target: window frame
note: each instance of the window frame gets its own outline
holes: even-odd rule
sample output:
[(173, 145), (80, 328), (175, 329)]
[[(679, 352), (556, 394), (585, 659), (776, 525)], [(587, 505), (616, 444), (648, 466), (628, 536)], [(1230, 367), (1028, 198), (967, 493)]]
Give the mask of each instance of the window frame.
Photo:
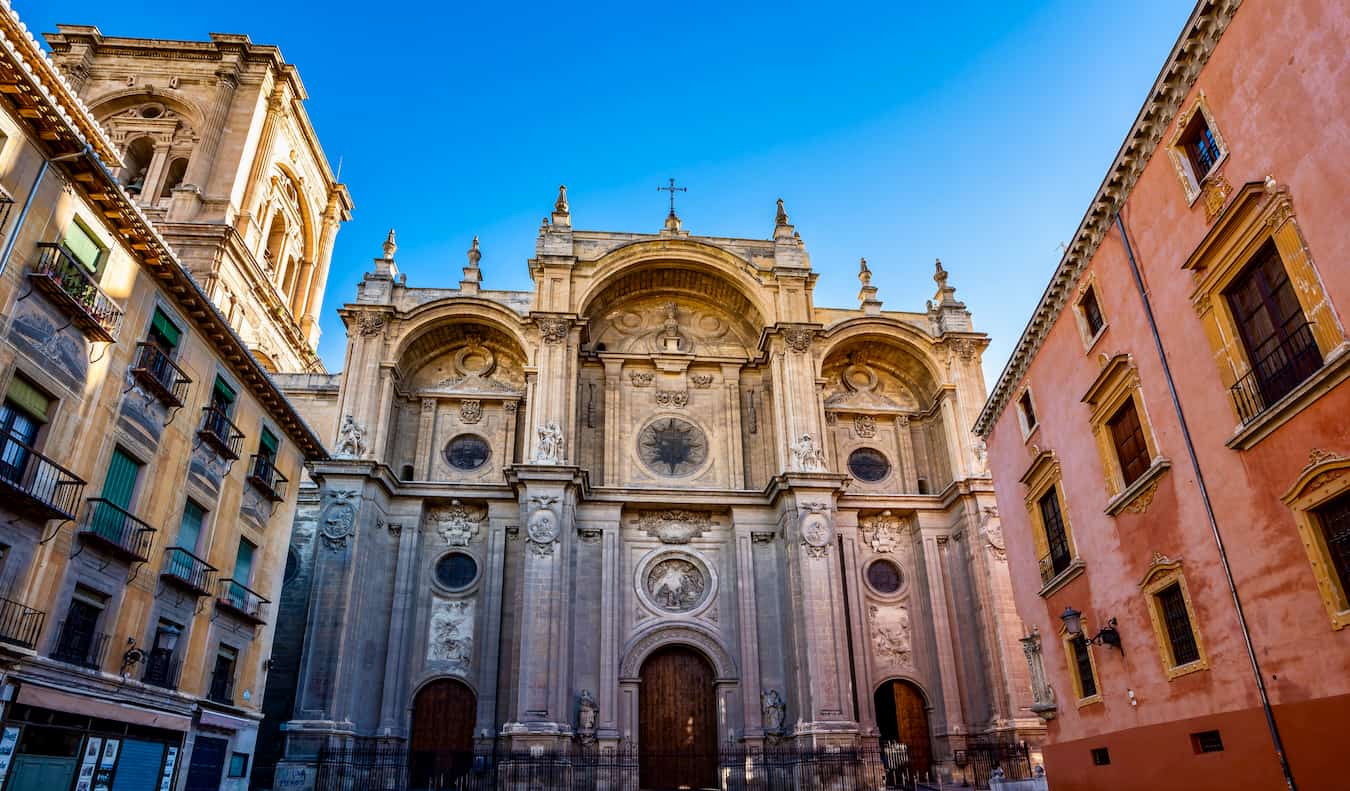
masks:
[[(1065, 660), (1077, 708), (1081, 709), (1086, 706), (1103, 703), (1102, 680), (1096, 662), (1092, 644), (1084, 638), (1083, 634), (1071, 635), (1064, 626), (1060, 626), (1061, 645), (1065, 655)], [(1075, 645), (1081, 646), (1086, 654), (1093, 679), (1094, 693), (1090, 695), (1083, 695), (1082, 678), (1079, 671)], [(1085, 616), (1081, 625), (1085, 633), (1088, 629), (1088, 621)]]
[[(94, 224), (88, 223), (78, 213), (72, 214), (68, 222), (63, 228), (58, 241), (62, 250), (83, 267), (88, 275), (96, 281), (101, 277), (111, 254), (111, 248), (94, 228)], [(92, 267), (82, 259), (76, 251), (67, 245), (67, 239), (73, 226), (78, 227), (81, 233), (86, 236), (98, 251), (96, 259)]]
[(1315, 582), (1333, 630), (1339, 631), (1350, 625), (1350, 592), (1340, 582), (1335, 573), (1322, 526), (1316, 510), (1350, 491), (1350, 457), (1314, 449), (1310, 454), (1309, 462), (1300, 473), (1291, 487), (1282, 496), (1282, 500), (1291, 511), (1300, 537), (1307, 553)]
[[(1192, 601), (1183, 571), (1181, 560), (1173, 560), (1157, 553), (1139, 586), (1145, 599), (1159, 652), (1163, 672), (1169, 682), (1192, 673), (1209, 670), (1210, 665), (1200, 623)], [(1158, 594), (1174, 585), (1178, 586), (1184, 603), (1198, 657), (1190, 662), (1178, 663), (1173, 653), (1172, 643)]]
[(1040, 451), (1020, 481), (1027, 489), (1024, 501), (1032, 531), (1038, 569), (1050, 555), (1049, 538), (1044, 524), (1040, 506), (1041, 499), (1053, 491), (1055, 496), (1070, 558), (1068, 567), (1047, 578), (1042, 571), (1041, 576), (1043, 584), (1039, 594), (1043, 599), (1082, 573), (1085, 565), (1078, 553), (1071, 520), (1061, 480), (1061, 466), (1053, 451)]
[(1024, 442), (1028, 440), (1040, 426), (1035, 400), (1029, 381), (1015, 397), (1014, 402)]
[[(1159, 479), (1170, 467), (1170, 461), (1161, 454), (1142, 394), (1140, 375), (1132, 357), (1122, 353), (1108, 359), (1081, 399), (1090, 408), (1089, 423), (1103, 469), (1107, 500), (1103, 511), (1111, 517), (1123, 512), (1145, 513), (1157, 489)], [(1110, 422), (1127, 402), (1133, 404), (1149, 459), (1149, 466), (1134, 481), (1126, 482), (1122, 463), (1118, 453)]]
[[(1188, 206), (1193, 206), (1204, 190), (1205, 181), (1218, 174), (1229, 155), (1229, 149), (1203, 91), (1199, 91), (1189, 109), (1179, 115), (1167, 151), (1182, 185)], [(1196, 166), (1184, 141), (1193, 123), (1198, 116), (1203, 121), (1211, 134), (1219, 153), (1209, 170), (1203, 174), (1196, 173)]]
[[(1074, 301), (1074, 315), (1084, 346), (1084, 354), (1090, 353), (1109, 327), (1110, 323), (1102, 306), (1100, 290), (1097, 286), (1095, 272), (1089, 272), (1079, 284)], [(1097, 314), (1101, 321), (1100, 327), (1094, 332), (1091, 327), (1085, 306), (1089, 296), (1097, 307)]]

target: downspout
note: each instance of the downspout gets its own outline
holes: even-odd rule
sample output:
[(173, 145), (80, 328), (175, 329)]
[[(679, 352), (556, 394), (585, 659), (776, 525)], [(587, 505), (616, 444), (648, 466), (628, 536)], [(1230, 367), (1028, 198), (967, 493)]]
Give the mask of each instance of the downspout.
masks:
[(1196, 480), (1223, 571), (1232, 600), (1268, 728), (1287, 788), (1291, 791), (1296, 791), (1296, 786), (1279, 732), (1238, 590), (1234, 579), (1224, 543), (1181, 403), (1179, 399), (1148, 295), (1137, 264), (1122, 215), (1123, 208), (1117, 212), (1116, 219), (1136, 287), (1140, 296), (1173, 406), (1177, 414), (1182, 435)]
[(91, 146), (86, 143), (80, 151), (52, 158), (44, 158), (41, 166), (29, 192), (11, 233), (0, 256), (0, 275), (4, 272), (20, 232), (43, 180), (52, 162), (61, 162), (73, 160), (91, 153)]

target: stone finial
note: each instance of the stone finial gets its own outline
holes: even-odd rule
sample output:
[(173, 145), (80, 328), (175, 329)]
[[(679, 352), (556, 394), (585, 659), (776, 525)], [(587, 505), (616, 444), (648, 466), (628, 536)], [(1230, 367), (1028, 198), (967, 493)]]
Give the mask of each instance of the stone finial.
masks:
[(949, 275), (943, 266), (941, 260), (937, 258), (933, 278), (938, 288), (929, 308), (929, 317), (937, 334), (949, 331), (968, 331), (972, 329), (970, 315), (963, 303), (955, 298), (956, 289), (948, 283)]
[(476, 269), (481, 259), (481, 254), (479, 238), (476, 234), (472, 240), (471, 247), (467, 252), (467, 256), (470, 266)]
[(570, 215), (570, 207), (567, 196), (567, 189), (565, 185), (560, 185), (558, 194), (551, 217), (552, 224), (554, 228), (571, 228)]
[(783, 199), (777, 199), (776, 218), (775, 223), (776, 227), (789, 226), (789, 219), (786, 212)]
[(392, 227), (388, 233), (387, 237), (382, 246), (384, 257), (387, 260), (393, 260), (397, 249), (397, 245), (395, 239), (395, 231)]
[(858, 276), (861, 286), (859, 293), (860, 308), (867, 314), (878, 314), (883, 303), (877, 298), (878, 289), (870, 284), (872, 275), (865, 257), (860, 259), (860, 268)]
[(795, 227), (791, 224), (784, 206), (784, 202), (780, 197), (777, 201), (776, 209), (775, 226), (773, 234), (774, 241), (800, 245), (800, 237), (796, 235)]
[(935, 259), (935, 272), (933, 279), (941, 290), (947, 287), (948, 274), (944, 268), (940, 259)]
[(479, 264), (482, 256), (479, 244), (479, 237), (475, 235), (472, 241), (471, 247), (466, 254), (469, 263), (463, 269), (463, 278), (460, 282), (460, 289), (463, 294), (476, 294), (482, 279)]

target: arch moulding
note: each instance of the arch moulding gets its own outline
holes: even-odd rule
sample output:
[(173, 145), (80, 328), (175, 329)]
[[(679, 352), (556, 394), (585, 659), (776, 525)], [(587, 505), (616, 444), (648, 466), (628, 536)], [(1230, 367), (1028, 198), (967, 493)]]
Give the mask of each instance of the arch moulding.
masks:
[(515, 342), (527, 360), (530, 347), (522, 329), (525, 319), (496, 302), (477, 297), (447, 297), (418, 306), (404, 315), (397, 317), (403, 325), (395, 343), (392, 359), (399, 361), (416, 340), (439, 325), (461, 321), (472, 321), (486, 324), (500, 331)]
[(692, 624), (680, 625), (658, 626), (631, 639), (625, 649), (619, 675), (621, 681), (634, 681), (639, 678), (642, 665), (647, 658), (658, 649), (670, 646), (684, 646), (697, 650), (712, 664), (717, 682), (736, 681), (738, 676), (734, 661), (716, 637), (703, 629)]

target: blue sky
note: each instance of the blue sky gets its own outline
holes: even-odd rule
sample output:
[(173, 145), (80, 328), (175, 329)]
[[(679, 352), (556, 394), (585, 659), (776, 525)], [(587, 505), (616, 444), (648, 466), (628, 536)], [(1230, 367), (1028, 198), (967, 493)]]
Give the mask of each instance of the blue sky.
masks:
[(255, 42), (276, 44), (300, 71), (310, 95), (308, 110), (332, 164), (339, 162), (357, 208), (340, 233), (324, 306), (320, 352), (331, 371), (341, 367), (345, 340), (335, 307), (350, 299), (389, 227), (398, 228), (398, 262), (412, 286), (456, 285), (472, 235), (481, 236), (485, 288), (530, 288), (526, 262), (559, 183), (568, 184), (575, 227), (586, 229), (656, 232), (665, 216), (666, 196), (654, 189), (672, 175), (690, 188), (677, 204), (686, 229), (698, 234), (767, 238), (772, 232), (775, 199), (782, 196), (820, 274), (817, 305), (856, 306), (858, 257), (867, 256), (886, 308), (920, 310), (933, 291), (932, 263), (938, 256), (992, 344), (985, 357), (986, 377), (995, 380), (1078, 222), (1192, 8), (1186, 0), (1137, 0), (1130, 4), (1046, 3), (524, 3), (332, 2), (324, 4), (247, 0), (217, 3), (14, 0), (18, 12), (35, 32), (53, 31), (56, 23), (94, 24), (109, 35), (204, 39), (210, 31), (248, 33)]

